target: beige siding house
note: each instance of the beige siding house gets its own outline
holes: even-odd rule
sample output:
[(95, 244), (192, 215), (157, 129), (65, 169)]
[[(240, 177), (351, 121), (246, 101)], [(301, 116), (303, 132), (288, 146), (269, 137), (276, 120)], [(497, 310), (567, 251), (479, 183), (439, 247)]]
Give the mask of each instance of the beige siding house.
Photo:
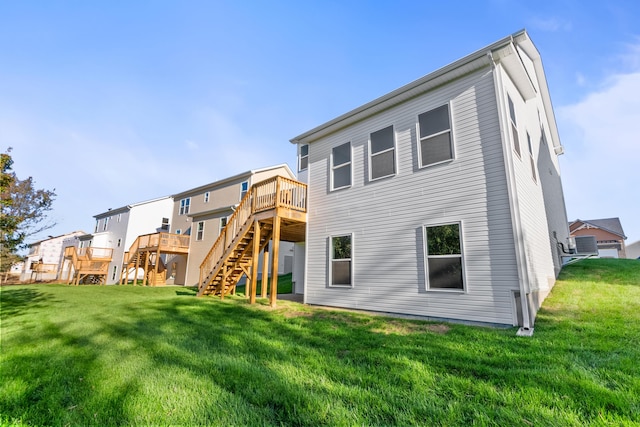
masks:
[(627, 254), (625, 242), (627, 238), (624, 232), (619, 218), (609, 218), (589, 220), (582, 220), (578, 219), (569, 223), (570, 234), (572, 237), (581, 236), (595, 236), (598, 249), (598, 256), (605, 258), (627, 258)]
[(558, 159), (562, 151), (540, 56), (525, 30), (505, 38), (424, 77), (290, 140), (298, 146), (300, 179), (308, 183), (309, 207), (306, 244), (295, 248), (305, 256), (303, 266), (294, 269), (294, 278), (303, 289), (306, 303), (502, 325), (520, 325), (522, 334), (531, 333), (537, 310), (553, 286), (562, 262), (558, 243), (567, 244), (569, 236)]
[[(226, 223), (227, 218), (232, 214), (246, 192), (256, 183), (274, 176), (283, 176), (295, 180), (295, 175), (286, 164), (259, 169), (252, 170), (172, 195), (174, 202), (170, 228), (171, 233), (190, 235), (189, 254), (170, 257), (167, 261), (167, 266), (169, 273), (167, 283), (171, 283), (192, 286), (199, 284), (200, 265), (214, 243)], [(281, 251), (283, 258), (282, 263), (285, 264), (284, 256), (293, 256), (293, 249), (288, 247)], [(287, 264), (291, 264), (291, 260), (286, 260)], [(286, 272), (283, 265), (281, 272)]]

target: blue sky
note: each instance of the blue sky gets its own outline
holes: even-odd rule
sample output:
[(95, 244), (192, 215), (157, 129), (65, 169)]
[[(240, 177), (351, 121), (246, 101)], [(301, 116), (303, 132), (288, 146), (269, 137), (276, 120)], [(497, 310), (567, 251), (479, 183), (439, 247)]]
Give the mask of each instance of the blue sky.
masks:
[(397, 0), (391, 1), (50, 1), (36, 1), (0, 1), (0, 150), (13, 146), (14, 170), (22, 178), (33, 176), (39, 188), (55, 189), (58, 195), (51, 218), (59, 224), (45, 234), (57, 235), (79, 229), (92, 232), (95, 214), (121, 206), (183, 191), (242, 171), (282, 163), (295, 167), (295, 149), (289, 139), (525, 27), (541, 52), (565, 154), (560, 158), (569, 220), (620, 217), (630, 243), (640, 239), (640, 137), (640, 3), (636, 1), (515, 1), (511, 0), (434, 2)]

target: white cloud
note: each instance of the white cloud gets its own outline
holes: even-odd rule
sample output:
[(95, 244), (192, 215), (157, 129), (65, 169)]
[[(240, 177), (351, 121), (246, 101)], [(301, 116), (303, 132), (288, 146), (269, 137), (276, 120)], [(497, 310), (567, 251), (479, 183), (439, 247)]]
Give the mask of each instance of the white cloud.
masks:
[(577, 103), (558, 108), (558, 119), (563, 141), (566, 148), (566, 155), (562, 157), (563, 179), (569, 219), (593, 219), (605, 217), (620, 217), (624, 228), (630, 242), (640, 239), (640, 202), (639, 191), (640, 181), (638, 169), (640, 165), (640, 99), (640, 71), (614, 75), (608, 78), (602, 88), (589, 94)]
[(540, 31), (549, 32), (556, 32), (561, 31), (568, 32), (572, 30), (572, 22), (557, 17), (553, 17), (545, 18), (536, 17), (530, 20), (530, 25), (531, 27)]

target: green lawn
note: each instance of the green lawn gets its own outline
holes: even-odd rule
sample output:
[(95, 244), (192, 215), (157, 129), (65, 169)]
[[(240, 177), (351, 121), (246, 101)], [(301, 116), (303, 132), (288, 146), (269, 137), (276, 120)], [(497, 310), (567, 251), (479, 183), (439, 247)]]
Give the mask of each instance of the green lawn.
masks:
[(1, 287), (0, 423), (34, 425), (471, 425), (526, 426), (640, 425), (640, 262), (631, 260), (589, 260), (567, 267), (539, 315), (533, 338), (516, 337), (515, 328), (499, 329), (412, 321), (308, 307), (280, 300), (276, 309), (269, 308), (265, 299), (250, 307), (242, 297), (196, 298), (194, 289), (175, 287), (30, 285)]

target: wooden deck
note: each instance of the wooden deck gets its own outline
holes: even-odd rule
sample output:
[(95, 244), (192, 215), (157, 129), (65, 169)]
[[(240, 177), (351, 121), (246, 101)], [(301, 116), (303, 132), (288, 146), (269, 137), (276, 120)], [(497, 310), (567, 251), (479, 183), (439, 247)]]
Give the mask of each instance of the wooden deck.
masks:
[(68, 260), (69, 266), (66, 281), (67, 284), (93, 283), (100, 284), (106, 284), (109, 265), (112, 259), (113, 249), (107, 248), (90, 247), (86, 248), (66, 247), (64, 253), (62, 268), (64, 271), (64, 265)]
[[(276, 303), (279, 247), (280, 241), (300, 242), (305, 240), (307, 215), (307, 189), (306, 184), (283, 177), (277, 176), (253, 185), (241, 202), (207, 255), (201, 265), (198, 296), (213, 294), (224, 296), (235, 291), (236, 285), (243, 276), (247, 276), (247, 291), (251, 303), (255, 303), (258, 271), (258, 261), (261, 251), (264, 257), (263, 270), (263, 278), (267, 277), (266, 270), (268, 263), (267, 245), (272, 241), (272, 257), (270, 303), (274, 307)], [(266, 297), (266, 287), (262, 287), (263, 297)]]
[(160, 285), (166, 283), (166, 267), (162, 261), (161, 254), (188, 254), (189, 250), (189, 235), (182, 235), (162, 232), (138, 236), (128, 251), (124, 253), (123, 264), (121, 275), (120, 284), (128, 283), (130, 275), (133, 275), (132, 280), (135, 285), (139, 268), (143, 268), (144, 272), (143, 285)]

